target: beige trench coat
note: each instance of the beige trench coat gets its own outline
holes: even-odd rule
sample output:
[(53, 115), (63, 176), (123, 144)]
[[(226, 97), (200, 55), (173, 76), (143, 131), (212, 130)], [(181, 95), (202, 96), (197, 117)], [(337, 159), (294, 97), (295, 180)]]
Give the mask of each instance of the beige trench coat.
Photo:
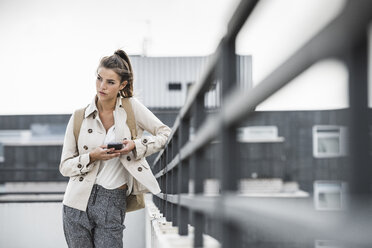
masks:
[[(63, 204), (86, 212), (87, 206), (91, 191), (96, 178), (101, 161), (97, 161), (89, 165), (89, 152), (93, 151), (97, 146), (103, 145), (106, 131), (98, 117), (98, 111), (94, 99), (85, 111), (85, 117), (82, 123), (78, 141), (78, 146), (77, 148), (73, 132), (73, 114), (71, 117), (67, 126), (59, 169), (61, 174), (66, 177), (70, 177), (63, 199)], [(171, 130), (169, 127), (164, 124), (148, 109), (135, 97), (131, 97), (130, 99), (135, 117), (137, 130), (137, 139), (134, 140), (136, 148), (128, 154), (119, 156), (121, 163), (131, 175), (128, 184), (128, 188), (127, 195), (151, 192), (156, 195), (161, 192), (159, 185), (145, 157), (161, 150), (165, 145)], [(127, 115), (121, 104), (120, 98), (118, 98), (114, 112), (115, 128), (115, 137), (116, 141), (127, 139), (131, 139), (131, 134), (126, 122)], [(144, 129), (154, 136), (142, 136)]]

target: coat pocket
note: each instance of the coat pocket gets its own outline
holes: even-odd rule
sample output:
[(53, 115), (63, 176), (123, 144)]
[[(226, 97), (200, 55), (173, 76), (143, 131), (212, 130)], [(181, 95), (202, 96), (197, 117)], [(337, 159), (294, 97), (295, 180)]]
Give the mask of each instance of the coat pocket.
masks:
[(105, 223), (106, 227), (111, 228), (116, 228), (125, 229), (124, 220), (125, 220), (126, 208), (126, 204), (125, 195), (119, 198), (113, 197), (109, 199), (108, 207), (107, 210), (106, 214)]

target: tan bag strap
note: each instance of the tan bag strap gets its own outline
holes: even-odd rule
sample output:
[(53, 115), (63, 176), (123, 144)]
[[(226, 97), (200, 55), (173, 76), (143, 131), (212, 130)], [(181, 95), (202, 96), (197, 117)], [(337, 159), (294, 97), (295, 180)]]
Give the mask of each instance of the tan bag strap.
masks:
[(133, 110), (132, 105), (129, 98), (122, 98), (122, 106), (126, 112), (127, 114), (127, 120), (126, 122), (130, 130), (132, 138), (131, 136), (132, 141), (133, 140), (136, 139), (137, 135), (136, 122)]
[[(130, 130), (131, 134), (131, 138), (132, 140), (136, 139), (137, 135), (136, 122), (134, 114), (131, 103), (129, 99), (130, 98), (122, 98), (122, 106), (126, 112), (127, 114), (127, 120), (126, 122)], [(77, 143), (82, 123), (85, 116), (85, 112), (87, 107), (79, 109), (74, 112), (74, 116), (73, 131), (76, 143)]]
[(87, 107), (83, 108), (82, 108), (75, 111), (74, 114), (73, 131), (76, 143), (77, 144), (78, 139), (80, 132), (81, 126), (85, 115), (85, 111)]

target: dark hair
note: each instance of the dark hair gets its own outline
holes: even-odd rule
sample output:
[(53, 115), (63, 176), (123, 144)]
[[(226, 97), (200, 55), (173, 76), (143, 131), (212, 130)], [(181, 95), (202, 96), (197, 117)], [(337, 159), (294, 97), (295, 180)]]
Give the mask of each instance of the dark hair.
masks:
[(109, 69), (111, 69), (120, 76), (120, 83), (122, 83), (126, 80), (128, 82), (126, 86), (121, 90), (119, 94), (123, 97), (132, 97), (133, 95), (133, 73), (131, 63), (128, 56), (124, 51), (119, 49), (115, 51), (113, 55), (103, 57), (100, 61), (97, 71), (98, 73), (98, 68), (103, 67)]

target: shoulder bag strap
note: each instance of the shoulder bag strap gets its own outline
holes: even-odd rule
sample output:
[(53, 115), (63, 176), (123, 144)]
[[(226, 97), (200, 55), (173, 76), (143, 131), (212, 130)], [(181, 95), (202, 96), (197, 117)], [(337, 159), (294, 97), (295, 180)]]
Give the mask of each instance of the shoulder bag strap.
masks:
[(77, 144), (78, 139), (80, 132), (81, 126), (84, 118), (85, 112), (85, 111), (87, 107), (83, 108), (82, 108), (75, 111), (74, 114), (73, 131), (76, 143)]
[(131, 133), (131, 138), (132, 140), (136, 139), (137, 135), (136, 122), (134, 114), (132, 107), (132, 105), (129, 98), (122, 98), (122, 106), (126, 112), (127, 114), (127, 121), (126, 121)]

